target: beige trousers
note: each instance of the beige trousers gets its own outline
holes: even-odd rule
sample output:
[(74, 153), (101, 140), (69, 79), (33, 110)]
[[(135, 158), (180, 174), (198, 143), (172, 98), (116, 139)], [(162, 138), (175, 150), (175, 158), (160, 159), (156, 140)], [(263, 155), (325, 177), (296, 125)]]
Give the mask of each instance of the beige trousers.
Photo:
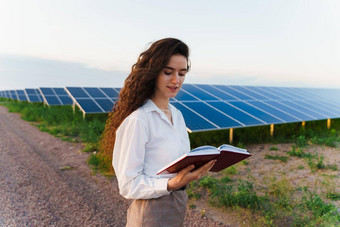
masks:
[(184, 219), (185, 217), (188, 197), (186, 192), (184, 190), (180, 191), (176, 191), (172, 192), (168, 195), (163, 196), (159, 198), (153, 199), (141, 200), (134, 200), (130, 206), (127, 212), (127, 227), (178, 227), (183, 226)]

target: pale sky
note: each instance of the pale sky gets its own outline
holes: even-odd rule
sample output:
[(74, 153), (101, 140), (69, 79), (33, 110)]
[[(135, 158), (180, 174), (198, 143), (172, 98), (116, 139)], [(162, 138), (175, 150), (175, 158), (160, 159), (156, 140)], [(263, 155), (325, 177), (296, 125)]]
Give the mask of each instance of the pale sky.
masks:
[(261, 0), (233, 1), (229, 0), (213, 1), (188, 0), (184, 1), (136, 0), (117, 1), (109, 0), (0, 0), (0, 90), (46, 87), (83, 86), (121, 87), (125, 78), (139, 55), (149, 43), (165, 37), (176, 37), (187, 43), (191, 51), (192, 70), (186, 77), (186, 83), (200, 83), (234, 85), (250, 85), (340, 88), (340, 1), (334, 0)]

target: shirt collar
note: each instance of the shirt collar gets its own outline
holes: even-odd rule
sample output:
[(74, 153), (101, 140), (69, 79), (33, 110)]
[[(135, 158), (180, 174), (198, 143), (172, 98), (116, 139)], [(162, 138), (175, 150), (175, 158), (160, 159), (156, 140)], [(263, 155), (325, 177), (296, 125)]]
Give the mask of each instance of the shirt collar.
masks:
[[(161, 113), (161, 111), (151, 99), (148, 99), (143, 106), (144, 110), (147, 112), (156, 111), (160, 113)], [(175, 110), (173, 105), (169, 103), (169, 107), (171, 111), (174, 111)]]

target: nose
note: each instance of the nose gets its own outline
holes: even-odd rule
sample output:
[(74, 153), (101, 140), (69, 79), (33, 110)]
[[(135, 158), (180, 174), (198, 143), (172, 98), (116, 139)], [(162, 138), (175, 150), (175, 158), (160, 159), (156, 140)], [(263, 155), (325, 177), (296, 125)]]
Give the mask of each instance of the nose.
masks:
[(179, 83), (179, 76), (178, 72), (174, 72), (173, 76), (172, 77), (171, 82), (177, 84)]

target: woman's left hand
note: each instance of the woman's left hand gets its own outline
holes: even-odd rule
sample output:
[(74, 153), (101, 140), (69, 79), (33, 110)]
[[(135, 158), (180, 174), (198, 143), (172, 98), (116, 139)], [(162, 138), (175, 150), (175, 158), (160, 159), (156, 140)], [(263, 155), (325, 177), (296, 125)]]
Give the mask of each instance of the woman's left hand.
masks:
[(176, 176), (173, 178), (169, 179), (167, 187), (168, 192), (169, 191), (176, 190), (186, 185), (195, 180), (199, 179), (203, 176), (213, 167), (216, 162), (216, 160), (211, 160), (211, 161), (202, 166), (196, 170), (191, 172), (189, 172), (195, 168), (195, 166), (194, 165), (190, 165), (187, 167), (178, 172)]

